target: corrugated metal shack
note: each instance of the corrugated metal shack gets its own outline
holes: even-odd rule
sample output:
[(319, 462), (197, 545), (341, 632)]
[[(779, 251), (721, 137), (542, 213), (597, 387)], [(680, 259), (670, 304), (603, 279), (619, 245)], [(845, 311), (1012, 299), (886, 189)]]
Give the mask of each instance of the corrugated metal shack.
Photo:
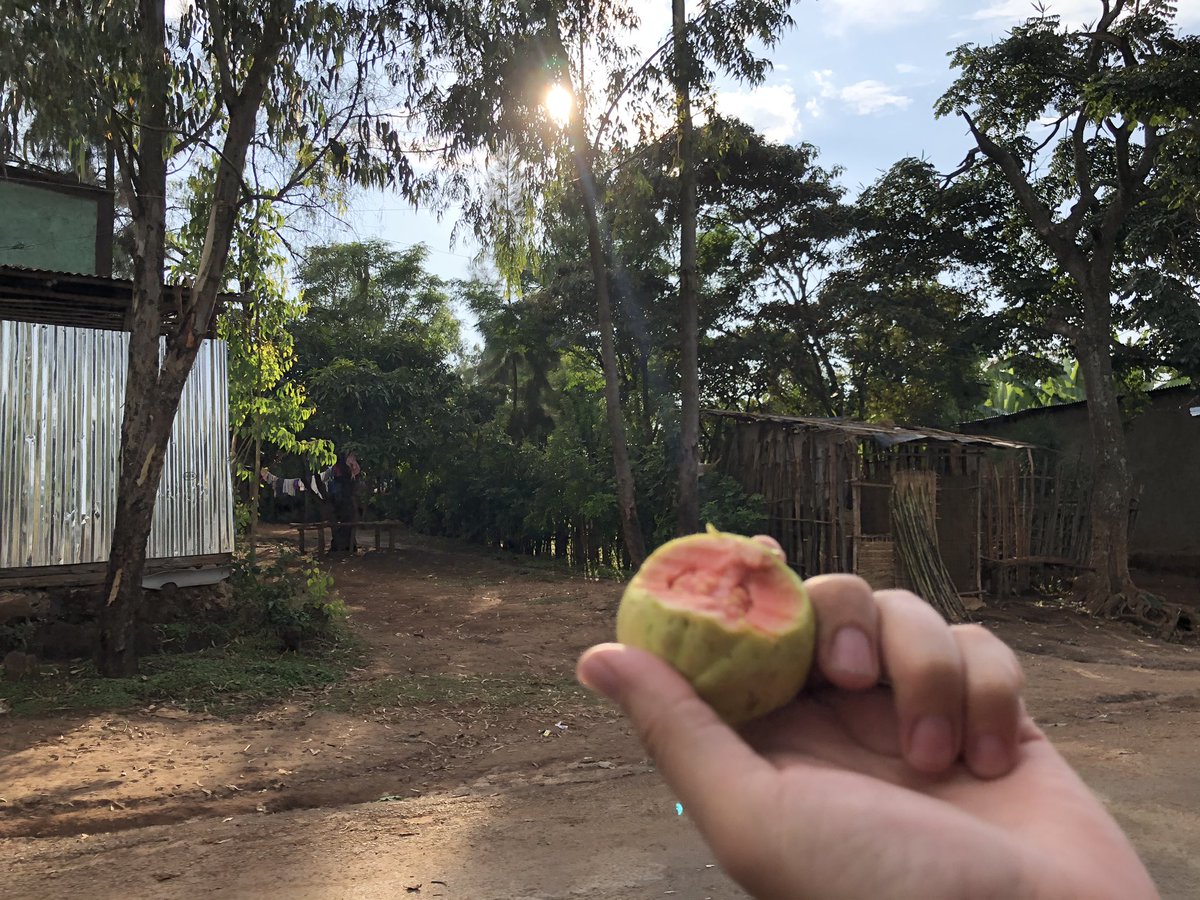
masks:
[[(133, 284), (105, 277), (0, 266), (0, 586), (77, 585), (102, 581), (113, 525), (128, 337), (123, 328)], [(235, 541), (228, 430), (228, 383), (226, 345), (211, 334), (202, 346), (175, 421), (148, 546), (148, 582), (165, 580), (164, 572), (187, 572), (228, 565)]]
[(781, 416), (709, 410), (706, 414), (707, 466), (735, 478), (745, 490), (765, 497), (769, 533), (780, 542), (795, 567), (806, 577), (819, 573), (855, 572), (876, 587), (915, 587), (908, 548), (897, 543), (912, 539), (896, 533), (896, 493), (916, 491), (929, 510), (927, 531), (931, 553), (939, 557), (957, 596), (982, 594), (981, 577), (995, 538), (993, 493), (999, 476), (995, 461), (1028, 455), (1033, 446), (1022, 442), (925, 428), (901, 428), (852, 420)]

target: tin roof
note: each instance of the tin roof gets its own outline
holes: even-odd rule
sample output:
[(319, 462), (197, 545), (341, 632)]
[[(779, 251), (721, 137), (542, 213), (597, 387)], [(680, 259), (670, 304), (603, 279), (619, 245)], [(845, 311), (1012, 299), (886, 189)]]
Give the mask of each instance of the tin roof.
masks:
[[(958, 427), (971, 428), (987, 428), (1025, 419), (1056, 415), (1066, 410), (1081, 410), (1086, 408), (1087, 400), (1081, 400), (1063, 403), (1055, 403), (1045, 406), (1031, 407), (1011, 413), (1003, 413), (958, 423)], [(1191, 378), (1183, 379), (1184, 383), (1172, 383), (1148, 389), (1145, 394), (1155, 398), (1179, 396), (1180, 400), (1180, 407), (1185, 408), (1195, 400), (1200, 399), (1200, 385), (1195, 384)], [(1126, 392), (1122, 391), (1120, 396), (1124, 397)]]
[[(125, 331), (126, 313), (132, 301), (133, 282), (101, 276), (42, 270), (8, 265), (0, 267), (0, 319), (108, 330)], [(165, 334), (176, 325), (179, 301), (189, 296), (190, 289), (181, 285), (164, 285), (164, 305), (163, 328)], [(234, 299), (234, 294), (220, 296), (219, 305)], [(215, 329), (205, 336), (215, 336)]]
[(856, 437), (869, 439), (885, 447), (917, 441), (951, 442), (960, 444), (989, 446), (1007, 449), (1035, 449), (1036, 445), (1012, 440), (965, 434), (932, 428), (891, 426), (844, 418), (801, 417), (751, 413), (723, 410), (705, 410), (706, 415), (748, 422), (767, 422), (783, 426), (844, 433)]

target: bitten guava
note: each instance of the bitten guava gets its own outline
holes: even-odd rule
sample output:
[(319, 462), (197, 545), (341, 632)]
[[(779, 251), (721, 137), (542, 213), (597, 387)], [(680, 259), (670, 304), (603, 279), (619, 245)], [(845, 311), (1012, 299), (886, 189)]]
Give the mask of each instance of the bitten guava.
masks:
[(787, 565), (778, 550), (748, 537), (718, 531), (710, 525), (706, 533), (673, 539), (652, 552), (626, 587), (617, 613), (617, 641), (655, 654), (677, 669), (727, 723), (736, 725), (765, 715), (790, 702), (804, 686), (813, 659), (816, 627), (815, 613), (799, 576)]

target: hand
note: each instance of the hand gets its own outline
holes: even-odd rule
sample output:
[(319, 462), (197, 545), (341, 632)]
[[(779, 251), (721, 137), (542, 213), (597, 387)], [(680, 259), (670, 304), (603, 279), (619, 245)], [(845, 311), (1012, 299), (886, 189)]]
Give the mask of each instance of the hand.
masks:
[(1017, 659), (1008, 647), (980, 625), (948, 626), (931, 606), (905, 591), (873, 591), (858, 577), (835, 575), (805, 582), (818, 616), (818, 644), (812, 683), (792, 705), (736, 731), (723, 723), (672, 667), (644, 651), (611, 643), (592, 648), (579, 661), (580, 682), (618, 702), (635, 727), (647, 751), (728, 874), (756, 898), (1073, 898), (1133, 900), (1158, 896), (1148, 874), (1120, 829), (1026, 713), (1019, 694), (1024, 680)]

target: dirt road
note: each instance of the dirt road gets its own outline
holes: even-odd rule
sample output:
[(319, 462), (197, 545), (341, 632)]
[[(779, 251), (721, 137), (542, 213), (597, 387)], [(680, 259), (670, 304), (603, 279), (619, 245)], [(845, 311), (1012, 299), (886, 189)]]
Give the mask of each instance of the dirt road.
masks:
[[(0, 722), (0, 893), (11, 898), (105, 897), (486, 898), (739, 898), (647, 763), (622, 720), (574, 686), (570, 672), (579, 649), (609, 636), (619, 584), (566, 577), (548, 569), (415, 538), (397, 552), (368, 553), (333, 565), (355, 627), (371, 647), (370, 662), (345, 685), (229, 720), (162, 708), (118, 716), (77, 715)], [(1120, 626), (1101, 627), (1050, 607), (1017, 606), (988, 613), (988, 623), (1020, 650), (1029, 676), (1030, 710), (1131, 834), (1166, 897), (1200, 897), (1200, 748), (1200, 649), (1157, 645)]]

